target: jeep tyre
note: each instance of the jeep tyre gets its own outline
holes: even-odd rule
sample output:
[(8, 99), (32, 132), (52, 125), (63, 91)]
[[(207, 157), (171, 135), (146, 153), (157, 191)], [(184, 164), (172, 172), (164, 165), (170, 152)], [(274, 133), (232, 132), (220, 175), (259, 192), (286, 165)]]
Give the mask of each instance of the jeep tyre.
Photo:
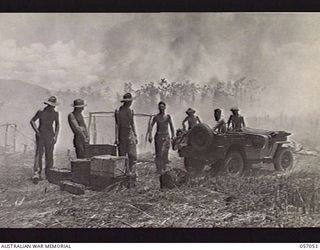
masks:
[(286, 172), (291, 170), (293, 166), (293, 156), (292, 151), (288, 148), (280, 147), (276, 152), (274, 160), (274, 166), (277, 171)]
[(224, 168), (224, 160), (220, 159), (221, 160), (218, 160), (210, 165), (211, 168), (209, 173), (210, 175), (210, 176), (214, 177), (219, 175), (223, 172)]
[(213, 133), (211, 129), (208, 125), (201, 123), (196, 125), (191, 129), (188, 139), (188, 142), (195, 151), (204, 152), (208, 150), (213, 138)]
[(227, 155), (224, 166), (223, 174), (235, 177), (239, 177), (243, 176), (245, 168), (245, 165), (243, 157), (241, 153), (237, 151), (230, 151)]

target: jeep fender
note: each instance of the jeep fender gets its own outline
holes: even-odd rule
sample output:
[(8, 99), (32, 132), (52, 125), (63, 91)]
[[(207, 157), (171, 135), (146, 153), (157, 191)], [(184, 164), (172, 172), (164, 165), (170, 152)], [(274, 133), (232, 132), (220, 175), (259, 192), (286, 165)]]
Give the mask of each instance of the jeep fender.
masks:
[(279, 147), (292, 148), (289, 144), (291, 143), (288, 141), (277, 141), (279, 142), (275, 142), (273, 147), (272, 148), (269, 156), (272, 158), (274, 158), (277, 151)]

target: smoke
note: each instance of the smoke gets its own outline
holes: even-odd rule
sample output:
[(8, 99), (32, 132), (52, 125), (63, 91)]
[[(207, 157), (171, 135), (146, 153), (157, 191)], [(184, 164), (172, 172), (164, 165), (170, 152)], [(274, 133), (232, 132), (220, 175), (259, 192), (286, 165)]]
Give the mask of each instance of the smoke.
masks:
[(319, 93), (318, 81), (319, 74), (315, 67), (319, 64), (320, 52), (318, 47), (319, 41), (319, 15), (283, 14), (194, 14), (141, 14), (129, 21), (117, 25), (106, 33), (105, 40), (105, 47), (109, 52), (105, 62), (107, 66), (106, 77), (116, 82), (131, 81), (137, 86), (142, 82), (155, 81), (164, 77), (172, 81), (176, 81), (189, 79), (202, 84), (217, 79), (224, 81), (235, 80), (245, 76), (252, 78), (266, 87), (263, 100), (264, 105), (255, 110), (268, 113), (303, 113), (307, 110), (312, 112), (319, 103), (316, 97)]
[[(315, 111), (320, 104), (319, 98), (320, 90), (319, 84), (320, 78), (317, 67), (320, 62), (320, 14), (289, 14), (205, 13), (155, 13), (148, 14), (0, 14), (0, 29), (1, 33), (0, 44), (0, 78), (18, 79), (50, 89), (56, 90), (60, 88), (65, 89), (97, 84), (101, 81), (114, 92), (122, 92), (122, 83), (130, 81), (137, 87), (149, 81), (159, 81), (162, 77), (174, 82), (188, 80), (202, 84), (215, 83), (219, 81), (233, 81), (243, 77), (254, 78), (258, 84), (266, 86), (261, 105), (245, 110), (240, 110), (245, 114), (265, 114), (276, 115), (284, 112), (290, 115)], [(208, 106), (195, 107), (198, 111), (210, 107), (208, 102)], [(187, 107), (175, 107), (179, 113)]]

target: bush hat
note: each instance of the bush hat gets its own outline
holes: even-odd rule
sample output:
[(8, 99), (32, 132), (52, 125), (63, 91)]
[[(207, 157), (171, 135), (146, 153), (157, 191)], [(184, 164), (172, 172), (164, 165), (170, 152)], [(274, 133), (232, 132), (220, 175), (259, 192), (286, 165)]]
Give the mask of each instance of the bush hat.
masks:
[(120, 101), (122, 102), (126, 102), (133, 101), (133, 99), (131, 93), (127, 93), (122, 97), (124, 98)]
[(70, 105), (76, 108), (79, 107), (77, 108), (81, 107), (84, 107), (88, 105), (83, 101), (85, 100), (81, 99), (75, 99), (73, 103), (73, 104)]
[(49, 99), (43, 103), (51, 106), (55, 106), (54, 107), (59, 105), (58, 101), (57, 103), (57, 98), (55, 96), (51, 96), (50, 98), (49, 96)]

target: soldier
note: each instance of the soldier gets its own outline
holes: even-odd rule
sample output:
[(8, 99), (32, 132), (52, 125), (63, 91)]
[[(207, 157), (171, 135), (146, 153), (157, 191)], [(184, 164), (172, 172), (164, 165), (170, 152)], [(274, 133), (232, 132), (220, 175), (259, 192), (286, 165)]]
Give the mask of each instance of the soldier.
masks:
[(74, 144), (76, 155), (77, 158), (82, 159), (80, 158), (85, 158), (85, 144), (89, 144), (89, 135), (82, 113), (86, 105), (83, 99), (76, 99), (71, 106), (75, 107), (74, 108), (73, 112), (71, 112), (68, 116), (68, 121), (71, 129), (74, 134), (73, 144)]
[(213, 129), (213, 131), (218, 133), (221, 134), (225, 133), (227, 129), (225, 121), (221, 116), (222, 112), (220, 108), (214, 110), (214, 115), (216, 123), (216, 124)]
[(166, 104), (162, 101), (158, 103), (159, 112), (153, 119), (150, 127), (149, 134), (149, 141), (151, 144), (152, 140), (152, 130), (155, 123), (157, 124), (157, 130), (155, 136), (155, 148), (156, 158), (155, 160), (158, 173), (161, 175), (165, 169), (166, 165), (169, 161), (168, 156), (169, 158), (170, 138), (168, 128), (168, 126), (170, 126), (171, 134), (172, 139), (174, 136), (174, 129), (171, 117), (169, 114), (165, 114)]
[(133, 99), (131, 93), (126, 93), (121, 101), (123, 104), (119, 109), (115, 111), (116, 129), (116, 143), (118, 147), (119, 156), (128, 156), (129, 164), (129, 169), (131, 173), (133, 167), (137, 161), (137, 153), (136, 144), (138, 143), (137, 136), (135, 128), (134, 119), (134, 112), (130, 107), (132, 104)]
[[(57, 139), (60, 127), (59, 122), (59, 113), (55, 111), (55, 107), (59, 104), (55, 96), (51, 96), (48, 100), (43, 103), (47, 105), (43, 110), (39, 110), (31, 120), (30, 123), (36, 135), (36, 151), (35, 155), (34, 170), (33, 181), (36, 185), (40, 179), (42, 179), (41, 173), (42, 171), (42, 160), (43, 154), (45, 151), (45, 175), (48, 179), (48, 172), (53, 166), (53, 156), (54, 146), (57, 141)], [(39, 125), (37, 128), (36, 121), (39, 120)], [(53, 129), (53, 125), (55, 122), (55, 129)]]
[(242, 131), (242, 128), (246, 126), (243, 117), (239, 115), (239, 109), (235, 107), (230, 109), (232, 113), (232, 115), (230, 115), (228, 122), (228, 128), (232, 130), (232, 131), (236, 131), (238, 132)]
[(190, 108), (186, 111), (187, 117), (183, 120), (182, 124), (183, 128), (183, 130), (187, 130), (186, 129), (185, 123), (188, 122), (188, 130), (189, 130), (195, 126), (197, 124), (202, 122), (200, 121), (199, 117), (194, 115), (196, 111), (191, 108)]

